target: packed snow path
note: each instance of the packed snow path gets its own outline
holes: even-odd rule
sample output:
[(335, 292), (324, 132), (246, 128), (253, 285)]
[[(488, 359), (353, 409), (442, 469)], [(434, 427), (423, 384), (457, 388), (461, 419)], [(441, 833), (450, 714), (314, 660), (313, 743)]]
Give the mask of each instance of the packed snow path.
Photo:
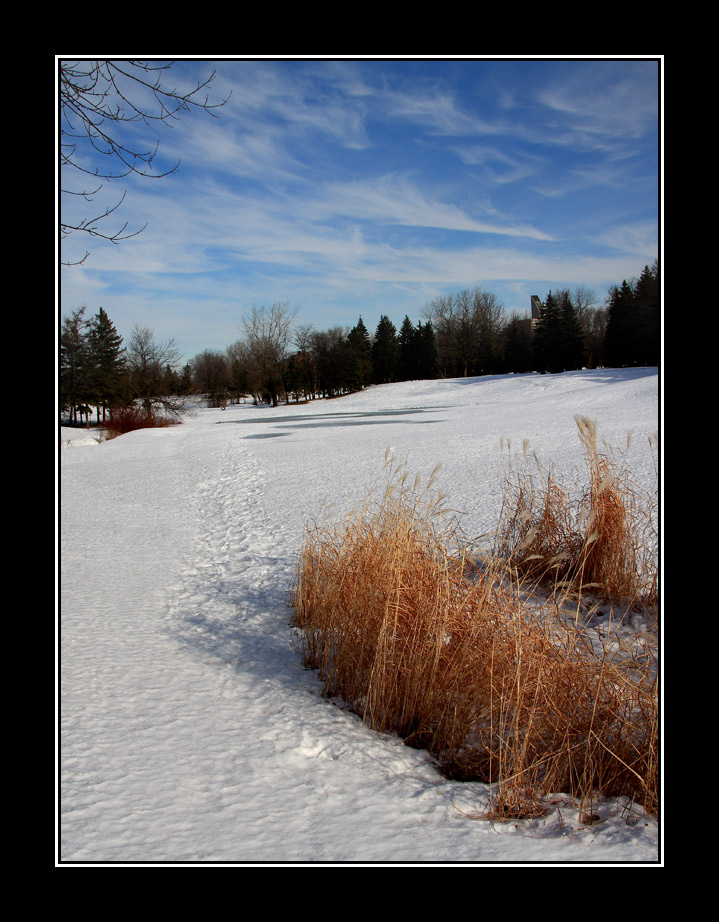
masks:
[[(494, 526), (499, 506), (500, 438), (529, 442), (563, 470), (582, 463), (574, 419), (576, 412), (598, 419), (602, 434), (621, 448), (630, 429), (638, 443), (657, 430), (657, 372), (642, 370), (405, 384), (375, 388), (340, 400), (279, 408), (232, 407), (225, 411), (202, 410), (178, 428), (139, 431), (100, 445), (83, 443), (82, 432), (63, 433), (74, 440), (61, 452), (60, 741), (59, 860), (67, 862), (656, 862), (659, 838), (658, 823), (612, 800), (598, 806), (603, 821), (590, 827), (579, 824), (577, 807), (561, 797), (542, 820), (493, 825), (481, 817), (489, 802), (486, 785), (450, 783), (417, 751), (366, 729), (358, 718), (320, 696), (316, 674), (304, 671), (292, 638), (287, 595), (305, 526), (333, 502), (338, 514), (381, 478), (386, 446), (425, 476), (441, 461), (439, 484), (466, 518), (464, 530), (476, 535)], [(651, 461), (640, 447), (636, 461), (649, 477)]]

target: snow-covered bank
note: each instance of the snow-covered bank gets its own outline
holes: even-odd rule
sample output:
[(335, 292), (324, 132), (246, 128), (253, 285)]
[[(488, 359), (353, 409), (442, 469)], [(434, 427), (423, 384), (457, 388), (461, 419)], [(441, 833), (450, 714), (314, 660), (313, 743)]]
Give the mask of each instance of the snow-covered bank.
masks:
[(75, 442), (61, 453), (60, 785), (59, 859), (72, 862), (656, 862), (660, 837), (659, 824), (614, 800), (597, 805), (601, 823), (582, 827), (577, 808), (560, 795), (543, 819), (497, 825), (480, 818), (489, 801), (486, 785), (446, 782), (427, 761), (425, 754), (367, 730), (356, 717), (319, 695), (316, 675), (304, 671), (291, 637), (287, 593), (306, 524), (333, 506), (339, 514), (381, 476), (387, 446), (425, 478), (441, 462), (438, 483), (462, 517), (463, 531), (476, 536), (495, 527), (501, 495), (501, 441), (528, 442), (538, 455), (568, 474), (584, 467), (574, 417), (578, 413), (598, 420), (601, 434), (620, 450), (632, 432), (627, 458), (640, 481), (654, 483), (654, 460), (646, 439), (659, 428), (657, 370), (641, 369), (407, 383), (374, 388), (342, 399), (274, 409), (245, 406), (199, 411), (178, 428), (139, 431), (102, 444)]

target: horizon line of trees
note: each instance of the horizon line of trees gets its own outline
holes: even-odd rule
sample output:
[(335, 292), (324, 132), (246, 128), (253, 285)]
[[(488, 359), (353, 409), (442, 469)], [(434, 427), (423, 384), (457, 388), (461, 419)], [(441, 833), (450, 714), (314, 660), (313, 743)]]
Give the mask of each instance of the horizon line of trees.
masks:
[(134, 326), (126, 346), (103, 308), (89, 320), (84, 306), (63, 320), (60, 339), (60, 408), (73, 424), (89, 423), (92, 407), (99, 425), (113, 409), (139, 403), (148, 419), (180, 415), (187, 395), (205, 394), (214, 407), (248, 398), (277, 406), (281, 400), (296, 401), (336, 397), (371, 385), (409, 380), (515, 373), (568, 371), (584, 367), (660, 365), (660, 285), (658, 263), (645, 267), (639, 278), (611, 287), (604, 305), (598, 305), (592, 291), (584, 287), (549, 291), (535, 320), (516, 313), (508, 316), (494, 294), (478, 287), (435, 298), (423, 308), (424, 321), (414, 324), (407, 315), (399, 328), (384, 314), (371, 335), (361, 316), (353, 328), (314, 329), (311, 324), (295, 324), (297, 312), (284, 302), (252, 309), (242, 320), (243, 336), (223, 350), (206, 349), (184, 364), (173, 339), (157, 343), (149, 327)]

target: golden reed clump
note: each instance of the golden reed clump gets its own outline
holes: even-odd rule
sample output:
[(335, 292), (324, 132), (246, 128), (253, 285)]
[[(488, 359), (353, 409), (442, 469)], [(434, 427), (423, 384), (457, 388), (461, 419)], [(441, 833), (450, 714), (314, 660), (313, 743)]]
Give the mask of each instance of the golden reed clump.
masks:
[(552, 473), (544, 471), (535, 456), (533, 469), (529, 467), (526, 446), (523, 467), (509, 470), (505, 480), (504, 498), (494, 552), (509, 563), (525, 579), (544, 585), (576, 591), (590, 590), (595, 595), (627, 608), (632, 606), (648, 610), (658, 607), (658, 549), (656, 496), (638, 489), (627, 469), (614, 461), (610, 449), (600, 449), (596, 422), (577, 416), (576, 420), (587, 466), (588, 485), (576, 500)]
[[(543, 795), (564, 791), (587, 801), (596, 793), (627, 796), (656, 812), (658, 805), (658, 756), (657, 685), (653, 668), (645, 659), (620, 661), (597, 652), (582, 631), (551, 620), (518, 580), (517, 558), (475, 554), (434, 486), (435, 473), (424, 488), (416, 478), (411, 482), (405, 465), (387, 458), (387, 486), (378, 502), (371, 497), (339, 523), (309, 528), (297, 565), (291, 602), (305, 666), (319, 671), (325, 695), (341, 698), (376, 730), (397, 733), (410, 744), (427, 749), (447, 777), (493, 784), (492, 816), (505, 818), (541, 814)], [(565, 508), (549, 509), (549, 497), (541, 520), (553, 534), (565, 534)], [(537, 537), (532, 552), (553, 553), (549, 536)]]

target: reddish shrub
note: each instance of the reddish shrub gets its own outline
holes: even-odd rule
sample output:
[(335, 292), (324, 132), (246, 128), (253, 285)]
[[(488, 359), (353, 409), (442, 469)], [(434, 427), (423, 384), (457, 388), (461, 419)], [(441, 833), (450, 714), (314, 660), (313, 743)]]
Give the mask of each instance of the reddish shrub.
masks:
[(106, 424), (109, 439), (135, 430), (147, 428), (162, 428), (178, 424), (177, 420), (151, 414), (142, 408), (134, 406), (129, 406), (112, 409)]

